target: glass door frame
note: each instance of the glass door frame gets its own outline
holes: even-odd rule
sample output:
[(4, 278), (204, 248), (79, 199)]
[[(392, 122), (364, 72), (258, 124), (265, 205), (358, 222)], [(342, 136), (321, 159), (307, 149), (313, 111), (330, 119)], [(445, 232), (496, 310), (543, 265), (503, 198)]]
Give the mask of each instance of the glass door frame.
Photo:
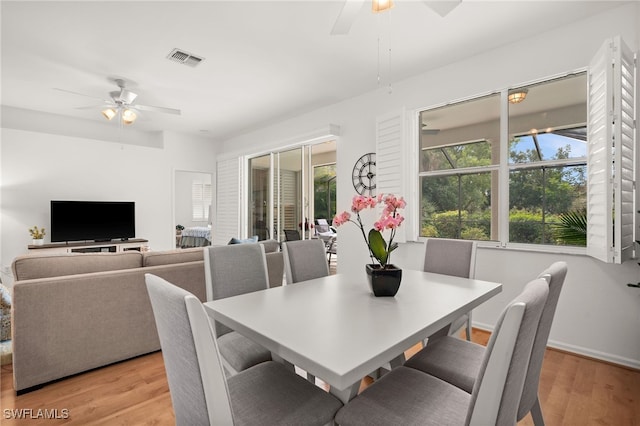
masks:
[(279, 241), (285, 241), (283, 224), (275, 216), (275, 207), (281, 205), (280, 185), (278, 180), (281, 175), (281, 154), (298, 149), (300, 150), (300, 188), (296, 191), (296, 195), (300, 201), (300, 205), (296, 207), (296, 218), (300, 217), (298, 227), (301, 239), (310, 239), (314, 235), (310, 225), (309, 232), (305, 232), (305, 218), (309, 219), (309, 225), (313, 224), (313, 177), (306, 174), (313, 170), (312, 161), (312, 154), (313, 146), (324, 143), (338, 140), (337, 136), (331, 135), (325, 137), (273, 149), (245, 156), (244, 160), (245, 164), (244, 185), (247, 196), (242, 197), (242, 216), (240, 220), (243, 237), (249, 237), (250, 228), (254, 227), (250, 215), (251, 187), (252, 160), (262, 157), (269, 156), (267, 219), (266, 228), (269, 234), (269, 238), (273, 238)]

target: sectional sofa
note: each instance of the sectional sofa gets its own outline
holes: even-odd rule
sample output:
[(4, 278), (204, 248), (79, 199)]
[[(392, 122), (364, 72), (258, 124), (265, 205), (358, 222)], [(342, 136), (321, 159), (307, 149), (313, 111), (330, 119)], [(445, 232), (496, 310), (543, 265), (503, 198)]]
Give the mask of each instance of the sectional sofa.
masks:
[[(12, 301), (12, 332), (14, 390), (23, 393), (51, 381), (159, 350), (160, 345), (144, 278), (147, 273), (159, 276), (193, 293), (201, 300), (205, 301), (205, 286), (203, 248), (140, 253), (135, 251), (116, 253), (35, 254), (19, 256), (11, 263), (14, 279)], [(277, 242), (265, 242), (270, 285), (282, 285), (283, 261)]]

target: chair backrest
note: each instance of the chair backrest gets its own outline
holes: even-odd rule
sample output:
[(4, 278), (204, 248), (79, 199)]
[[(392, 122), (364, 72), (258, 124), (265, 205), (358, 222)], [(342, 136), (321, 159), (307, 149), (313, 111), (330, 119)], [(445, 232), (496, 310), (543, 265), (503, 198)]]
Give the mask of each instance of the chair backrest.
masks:
[(159, 336), (169, 387), (177, 425), (233, 424), (233, 420), (226, 381), (218, 350), (207, 314), (199, 300), (192, 294), (154, 275), (146, 274), (145, 279)]
[(527, 284), (523, 292), (512, 301), (502, 313), (488, 343), (478, 376), (473, 388), (466, 425), (515, 425), (520, 400), (533, 344), (543, 308), (549, 293), (549, 289), (546, 279), (538, 278)]
[(467, 278), (473, 278), (475, 273), (475, 260), (477, 243), (475, 241), (465, 240), (434, 238), (428, 238), (425, 244), (425, 254), (423, 270), (426, 272), (431, 272)]
[[(207, 301), (216, 300), (260, 290), (267, 289), (269, 285), (268, 274), (264, 245), (255, 243), (246, 243), (222, 246), (212, 246), (204, 248), (204, 255), (206, 290)], [(216, 321), (215, 328), (218, 338), (232, 330)]]
[(336, 254), (337, 254), (337, 246), (338, 248), (337, 240), (337, 236), (333, 236), (329, 241), (327, 248), (327, 253)]
[(329, 269), (326, 254), (326, 249), (322, 240), (318, 239), (310, 239), (312, 240), (291, 241), (282, 243), (282, 249), (284, 254), (285, 272), (287, 284), (290, 284), (322, 277), (329, 275)]
[(300, 232), (297, 230), (290, 230), (284, 229), (286, 230), (283, 230), (285, 234), (285, 240), (288, 241), (296, 241), (301, 239)]
[(567, 266), (566, 262), (559, 261), (554, 263), (539, 275), (539, 278), (544, 278), (548, 281), (549, 293), (547, 300), (544, 306), (532, 349), (531, 357), (528, 368), (523, 392), (518, 411), (518, 421), (526, 416), (533, 406), (537, 399), (540, 375), (545, 351), (559, 298), (565, 279), (567, 272)]

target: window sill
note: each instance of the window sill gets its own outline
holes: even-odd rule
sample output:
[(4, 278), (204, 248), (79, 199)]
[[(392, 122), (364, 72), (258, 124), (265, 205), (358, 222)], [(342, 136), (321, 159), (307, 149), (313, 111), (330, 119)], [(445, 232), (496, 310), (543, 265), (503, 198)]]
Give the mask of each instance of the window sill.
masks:
[(478, 247), (492, 249), (531, 252), (558, 254), (575, 255), (586, 255), (587, 253), (586, 247), (568, 246), (537, 245), (533, 244), (509, 243), (505, 246), (501, 246), (499, 242), (489, 241), (478, 241)]

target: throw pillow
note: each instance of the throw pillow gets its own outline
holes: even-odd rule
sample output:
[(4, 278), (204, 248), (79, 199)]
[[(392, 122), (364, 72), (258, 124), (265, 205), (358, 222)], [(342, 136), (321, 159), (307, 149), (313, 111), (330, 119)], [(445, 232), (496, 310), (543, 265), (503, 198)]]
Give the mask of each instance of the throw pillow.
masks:
[(229, 241), (228, 245), (234, 244), (253, 243), (257, 243), (258, 239), (258, 237), (259, 236), (255, 235), (251, 237), (246, 239), (241, 239), (233, 238)]

